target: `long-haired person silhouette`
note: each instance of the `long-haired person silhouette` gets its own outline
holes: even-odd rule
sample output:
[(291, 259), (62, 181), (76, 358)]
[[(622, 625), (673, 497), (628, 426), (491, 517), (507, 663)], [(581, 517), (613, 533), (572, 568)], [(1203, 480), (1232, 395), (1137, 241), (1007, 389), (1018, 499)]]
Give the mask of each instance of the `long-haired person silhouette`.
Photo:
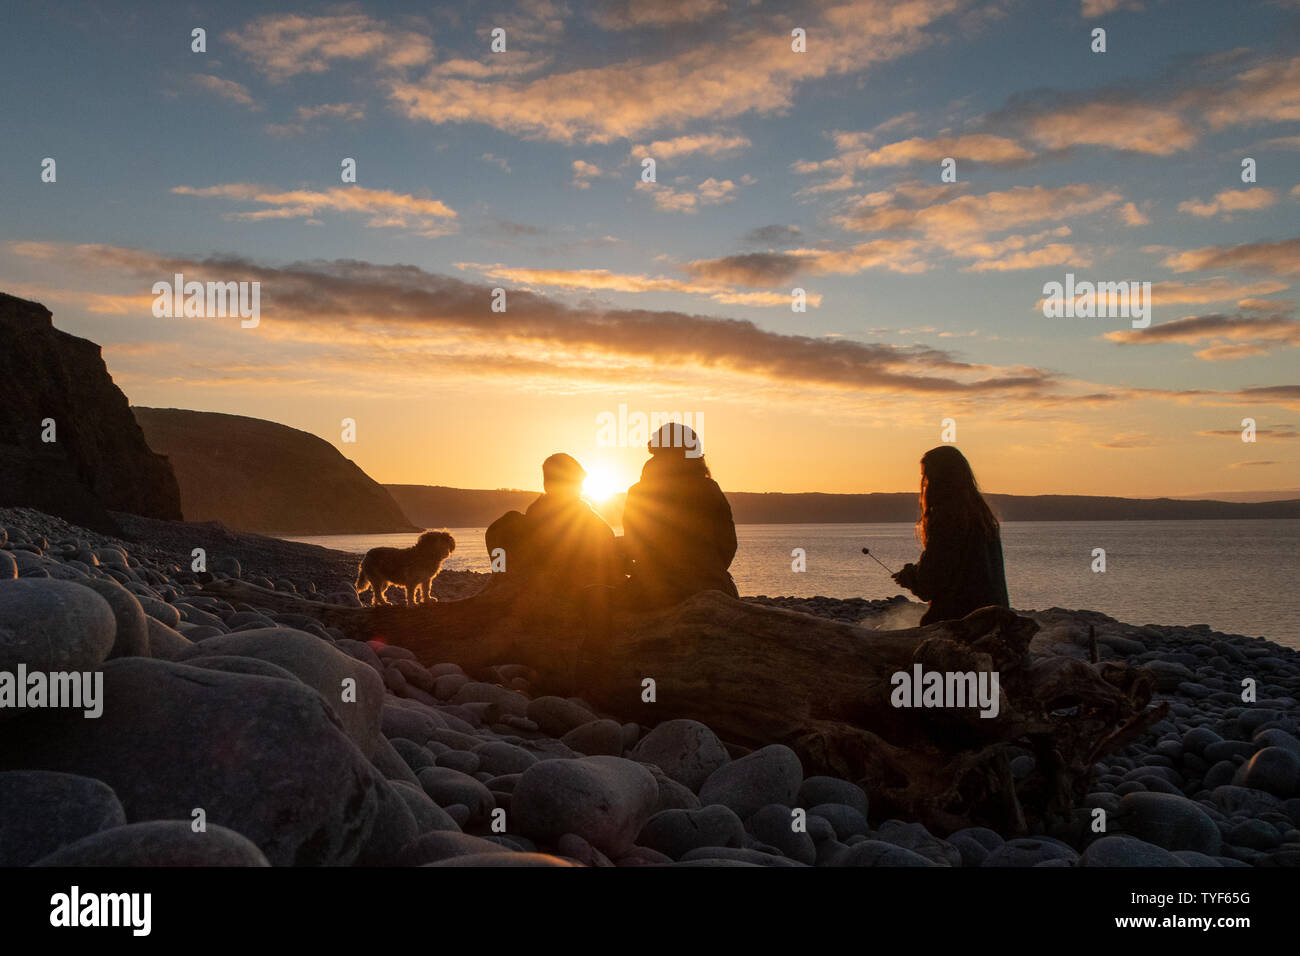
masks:
[(1004, 568), (999, 523), (982, 496), (969, 463), (956, 447), (944, 444), (927, 452), (921, 459), (920, 518), (916, 525), (923, 552), (917, 563), (909, 563), (893, 576), (896, 582), (930, 604), (920, 624), (960, 618), (981, 607), (996, 605), (1009, 607)]

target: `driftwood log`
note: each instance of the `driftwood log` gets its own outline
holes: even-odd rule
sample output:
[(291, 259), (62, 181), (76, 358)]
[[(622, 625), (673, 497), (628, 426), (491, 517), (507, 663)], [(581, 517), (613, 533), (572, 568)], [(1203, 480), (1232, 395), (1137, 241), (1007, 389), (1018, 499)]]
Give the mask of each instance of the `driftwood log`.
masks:
[[(1038, 624), (1007, 609), (987, 607), (961, 620), (896, 631), (874, 631), (805, 614), (738, 601), (717, 592), (704, 592), (671, 609), (648, 613), (616, 610), (595, 629), (573, 610), (521, 611), (518, 601), (491, 591), (465, 600), (408, 607), (349, 608), (317, 604), (234, 580), (208, 584), (205, 593), (274, 610), (306, 614), (359, 640), (376, 640), (407, 647), (426, 664), (453, 661), (473, 676), (498, 663), (524, 664), (535, 670), (534, 692), (580, 696), (604, 712), (648, 726), (676, 717), (702, 721), (724, 740), (751, 748), (783, 742), (799, 753), (806, 774), (824, 773), (857, 782), (871, 795), (873, 816), (918, 820), (939, 833), (979, 824), (1014, 833), (1064, 818), (1086, 792), (1095, 762), (1164, 716), (1168, 705), (1148, 706), (1155, 686), (1150, 671), (1029, 651)], [(896, 708), (891, 702), (896, 672), (912, 673), (917, 663), (927, 672), (998, 672), (1000, 695), (997, 716), (981, 717), (977, 708)], [(1014, 780), (1009, 761), (1026, 751), (1036, 758), (1033, 772)], [(646, 700), (646, 679), (654, 680), (654, 701)]]

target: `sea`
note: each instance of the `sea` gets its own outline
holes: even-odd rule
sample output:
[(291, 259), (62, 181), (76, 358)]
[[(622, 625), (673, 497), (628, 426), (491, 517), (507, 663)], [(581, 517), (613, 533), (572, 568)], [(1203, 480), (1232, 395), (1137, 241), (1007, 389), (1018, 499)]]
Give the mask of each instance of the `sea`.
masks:
[[(1058, 607), (1096, 610), (1133, 625), (1208, 625), (1217, 631), (1263, 637), (1300, 650), (1300, 519), (1265, 520), (1004, 522), (1002, 534), (1008, 589), (1013, 607), (1024, 610)], [(873, 556), (893, 571), (916, 559), (920, 551), (913, 525), (901, 523), (849, 524), (738, 525), (739, 548), (731, 569), (741, 595), (884, 598), (901, 592)], [(375, 546), (408, 547), (418, 535), (413, 534), (339, 535), (287, 538), (360, 555)], [(450, 529), (458, 546), (445, 567), (487, 572), (489, 564), (481, 528)], [(804, 570), (798, 572), (798, 549), (802, 549)]]

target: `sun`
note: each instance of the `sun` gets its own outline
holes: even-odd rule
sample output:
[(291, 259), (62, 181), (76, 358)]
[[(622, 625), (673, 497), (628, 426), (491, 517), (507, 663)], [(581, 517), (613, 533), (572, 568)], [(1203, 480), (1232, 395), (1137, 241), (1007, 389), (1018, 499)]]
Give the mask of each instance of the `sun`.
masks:
[(617, 476), (613, 469), (603, 464), (593, 464), (588, 469), (588, 473), (583, 485), (583, 494), (592, 501), (599, 503), (607, 500), (622, 489)]

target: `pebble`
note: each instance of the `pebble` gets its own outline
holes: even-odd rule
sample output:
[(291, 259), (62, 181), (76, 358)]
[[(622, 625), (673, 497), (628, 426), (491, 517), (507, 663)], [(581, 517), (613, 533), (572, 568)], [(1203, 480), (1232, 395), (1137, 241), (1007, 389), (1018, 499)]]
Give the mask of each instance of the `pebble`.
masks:
[(707, 779), (731, 760), (725, 746), (706, 725), (694, 720), (675, 719), (663, 722), (654, 728), (641, 739), (632, 752), (633, 759), (658, 766), (667, 776), (698, 794)]
[(700, 801), (705, 805), (719, 803), (730, 807), (744, 820), (762, 807), (771, 803), (794, 805), (803, 777), (801, 762), (795, 752), (783, 745), (775, 744), (760, 748), (736, 760), (725, 763), (709, 775), (699, 790)]

